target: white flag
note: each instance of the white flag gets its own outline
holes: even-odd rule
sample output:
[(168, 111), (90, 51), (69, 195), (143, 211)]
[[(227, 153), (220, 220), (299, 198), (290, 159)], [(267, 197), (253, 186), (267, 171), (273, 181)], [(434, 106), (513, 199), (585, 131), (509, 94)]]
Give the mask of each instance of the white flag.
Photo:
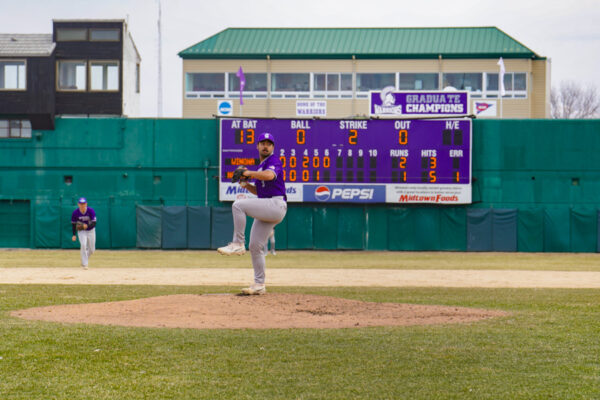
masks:
[(499, 77), (499, 86), (500, 96), (504, 96), (506, 93), (504, 83), (505, 68), (504, 63), (502, 57), (501, 56), (498, 62), (497, 61), (497, 66), (498, 64), (500, 68)]

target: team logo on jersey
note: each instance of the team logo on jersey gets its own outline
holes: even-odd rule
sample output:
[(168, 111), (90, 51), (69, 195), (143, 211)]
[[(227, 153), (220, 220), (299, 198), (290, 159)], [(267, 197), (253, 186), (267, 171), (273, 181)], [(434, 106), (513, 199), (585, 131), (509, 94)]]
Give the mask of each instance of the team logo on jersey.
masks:
[(327, 201), (330, 197), (331, 196), (329, 188), (325, 186), (318, 186), (315, 190), (315, 195), (314, 193), (315, 198), (319, 201)]

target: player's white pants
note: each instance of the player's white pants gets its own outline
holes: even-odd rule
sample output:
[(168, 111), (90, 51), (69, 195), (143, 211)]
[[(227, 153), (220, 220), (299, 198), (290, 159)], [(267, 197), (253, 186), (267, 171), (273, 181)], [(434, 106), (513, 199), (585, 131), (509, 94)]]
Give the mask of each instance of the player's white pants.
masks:
[(95, 251), (96, 236), (95, 228), (88, 231), (84, 230), (78, 231), (78, 236), (80, 244), (81, 264), (83, 266), (88, 266), (88, 262), (89, 258)]
[(287, 204), (282, 196), (273, 198), (250, 198), (237, 200), (233, 203), (232, 208), (234, 227), (233, 242), (238, 243), (245, 243), (246, 215), (254, 218), (250, 234), (249, 248), (251, 255), (254, 272), (254, 277), (255, 283), (265, 284), (265, 254), (264, 249), (271, 232), (275, 226), (283, 220), (287, 211)]
[(269, 243), (271, 249), (270, 251), (274, 253), (275, 251), (275, 238), (274, 231), (272, 231), (270, 235), (266, 244), (265, 245), (264, 250), (265, 254), (268, 254), (269, 250)]

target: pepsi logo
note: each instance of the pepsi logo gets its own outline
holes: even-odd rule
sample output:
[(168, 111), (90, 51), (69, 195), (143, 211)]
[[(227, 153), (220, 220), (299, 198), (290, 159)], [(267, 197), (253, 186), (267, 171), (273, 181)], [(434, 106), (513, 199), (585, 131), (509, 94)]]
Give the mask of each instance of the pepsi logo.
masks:
[(319, 201), (326, 201), (330, 198), (331, 194), (329, 188), (325, 186), (320, 186), (315, 189), (315, 198)]

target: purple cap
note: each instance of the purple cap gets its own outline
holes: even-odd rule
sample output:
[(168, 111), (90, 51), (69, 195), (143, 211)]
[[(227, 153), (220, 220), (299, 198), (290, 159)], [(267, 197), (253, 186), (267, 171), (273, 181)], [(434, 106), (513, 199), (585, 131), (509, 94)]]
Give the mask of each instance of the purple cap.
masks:
[(263, 142), (261, 141), (267, 140), (274, 144), (275, 144), (275, 142), (272, 134), (270, 133), (264, 133), (260, 135), (258, 139), (258, 142)]
[(86, 198), (82, 197), (78, 200), (79, 205), (80, 204), (84, 204), (88, 202), (87, 201)]

